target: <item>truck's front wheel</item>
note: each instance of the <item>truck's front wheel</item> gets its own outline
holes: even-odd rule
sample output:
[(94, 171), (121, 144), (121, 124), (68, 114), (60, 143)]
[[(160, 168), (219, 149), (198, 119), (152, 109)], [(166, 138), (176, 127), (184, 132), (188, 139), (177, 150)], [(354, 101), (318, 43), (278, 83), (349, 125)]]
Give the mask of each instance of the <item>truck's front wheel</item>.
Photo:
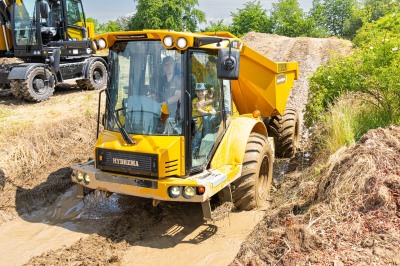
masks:
[(262, 205), (268, 196), (271, 188), (273, 164), (273, 157), (270, 145), (266, 137), (257, 133), (251, 133), (248, 140), (244, 157), (241, 177), (232, 183), (232, 196), (235, 207), (241, 210), (251, 210)]

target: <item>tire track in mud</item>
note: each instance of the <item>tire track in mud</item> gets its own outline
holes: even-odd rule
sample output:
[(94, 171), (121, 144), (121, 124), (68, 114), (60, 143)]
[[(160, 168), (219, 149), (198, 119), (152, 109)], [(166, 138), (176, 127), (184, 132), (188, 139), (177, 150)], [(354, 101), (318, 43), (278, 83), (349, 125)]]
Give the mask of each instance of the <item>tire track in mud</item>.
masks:
[[(109, 199), (97, 198), (106, 206), (119, 205), (119, 209), (115, 211), (114, 216), (110, 218), (110, 212), (98, 213), (102, 211), (97, 205), (89, 211), (93, 216), (88, 215), (88, 207), (84, 208), (80, 202), (69, 209), (76, 209), (75, 214), (80, 213), (79, 218), (84, 214), (85, 219), (74, 219), (69, 223), (69, 228), (75, 228), (75, 232), (68, 232), (69, 242), (62, 239), (50, 249), (42, 247), (42, 254), (38, 251), (31, 252), (31, 256), (39, 255), (26, 262), (27, 255), (18, 261), (29, 265), (61, 263), (70, 265), (82, 262), (90, 264), (108, 265), (113, 263), (127, 265), (141, 257), (139, 265), (152, 265), (174, 260), (174, 265), (228, 265), (236, 255), (240, 248), (241, 244), (264, 215), (263, 211), (237, 212), (230, 213), (223, 219), (210, 223), (204, 223), (200, 204), (163, 203), (153, 208), (149, 200), (117, 195)], [(63, 212), (53, 206), (48, 212), (52, 213), (56, 211), (59, 214), (51, 216), (51, 222), (59, 221), (48, 229), (42, 231), (53, 233), (65, 229), (60, 217), (64, 219), (67, 215), (59, 215)], [(36, 227), (42, 228), (43, 224), (35, 225), (24, 224), (32, 231)], [(30, 241), (45, 242), (34, 236)], [(69, 201), (70, 195), (65, 195), (63, 199)]]

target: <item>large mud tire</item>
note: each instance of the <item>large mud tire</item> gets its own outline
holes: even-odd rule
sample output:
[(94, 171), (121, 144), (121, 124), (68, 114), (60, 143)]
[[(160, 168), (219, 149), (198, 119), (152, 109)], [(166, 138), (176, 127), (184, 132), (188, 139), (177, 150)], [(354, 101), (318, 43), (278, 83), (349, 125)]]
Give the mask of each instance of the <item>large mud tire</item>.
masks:
[(290, 158), (294, 156), (297, 151), (299, 147), (300, 139), (300, 125), (299, 116), (296, 110), (291, 108), (287, 108), (283, 115), (275, 116), (270, 119), (267, 126), (269, 135), (274, 138), (275, 146), (275, 153), (277, 157), (284, 158)]
[(39, 102), (44, 101), (48, 99), (53, 95), (54, 91), (54, 85), (49, 87), (48, 82), (44, 82), (52, 75), (50, 71), (46, 69), (46, 70), (42, 67), (37, 67), (32, 70), (28, 75), (27, 79), (20, 81), (20, 87), (19, 89), (23, 99), (27, 101), (35, 102)]
[(251, 133), (248, 140), (246, 147), (243, 163), (242, 173), (240, 178), (232, 183), (232, 197), (235, 207), (241, 210), (251, 210), (263, 205), (269, 194), (271, 186), (273, 169), (273, 157), (270, 145), (266, 137), (260, 134), (255, 133)]
[(76, 82), (78, 86), (82, 89), (89, 90), (100, 90), (106, 87), (107, 83), (107, 68), (103, 62), (99, 61), (93, 61), (89, 67), (89, 72), (88, 79), (84, 79), (78, 80)]
[(19, 80), (11, 80), (10, 83), (11, 91), (15, 98), (16, 97), (18, 99), (22, 99), (23, 97), (23, 95), (20, 90), (21, 85), (21, 81)]

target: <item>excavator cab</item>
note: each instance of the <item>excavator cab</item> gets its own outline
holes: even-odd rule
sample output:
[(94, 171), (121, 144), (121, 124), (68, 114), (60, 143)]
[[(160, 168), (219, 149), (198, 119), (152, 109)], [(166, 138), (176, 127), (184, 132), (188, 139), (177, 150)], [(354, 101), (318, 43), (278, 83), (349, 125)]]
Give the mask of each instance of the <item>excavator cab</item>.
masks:
[(47, 53), (51, 53), (54, 48), (60, 48), (62, 56), (72, 58), (88, 57), (93, 53), (92, 44), (88, 37), (87, 29), (82, 4), (80, 0), (16, 0), (11, 2), (11, 25), (15, 38), (13, 38), (14, 52), (16, 57), (28, 58), (32, 61), (35, 57), (39, 60), (43, 58)]

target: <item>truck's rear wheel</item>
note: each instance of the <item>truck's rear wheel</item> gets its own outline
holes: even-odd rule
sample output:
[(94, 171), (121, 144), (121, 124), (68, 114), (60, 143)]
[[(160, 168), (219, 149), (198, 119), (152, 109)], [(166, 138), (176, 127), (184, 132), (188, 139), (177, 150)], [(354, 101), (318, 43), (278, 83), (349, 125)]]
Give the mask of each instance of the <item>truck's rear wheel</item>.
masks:
[(290, 158), (294, 156), (299, 146), (300, 138), (300, 123), (298, 114), (296, 110), (291, 108), (287, 108), (283, 115), (275, 116), (270, 119), (267, 126), (269, 135), (274, 138), (275, 146), (275, 153), (277, 157), (286, 158)]
[(40, 102), (49, 99), (53, 95), (54, 91), (54, 85), (50, 86), (48, 81), (51, 75), (52, 75), (50, 71), (46, 69), (46, 70), (42, 67), (37, 67), (32, 70), (28, 75), (27, 79), (20, 82), (20, 93), (25, 100), (35, 102)]
[(100, 61), (93, 61), (89, 67), (89, 74), (88, 79), (84, 79), (78, 80), (76, 82), (78, 86), (82, 89), (93, 90), (99, 90), (105, 88), (105, 87), (107, 83), (107, 69), (104, 63)]
[(232, 196), (235, 207), (241, 210), (250, 210), (255, 208), (261, 206), (268, 196), (271, 187), (273, 164), (273, 160), (271, 148), (266, 137), (260, 134), (255, 133), (251, 133), (247, 143), (243, 164), (242, 174), (240, 178), (232, 183)]

